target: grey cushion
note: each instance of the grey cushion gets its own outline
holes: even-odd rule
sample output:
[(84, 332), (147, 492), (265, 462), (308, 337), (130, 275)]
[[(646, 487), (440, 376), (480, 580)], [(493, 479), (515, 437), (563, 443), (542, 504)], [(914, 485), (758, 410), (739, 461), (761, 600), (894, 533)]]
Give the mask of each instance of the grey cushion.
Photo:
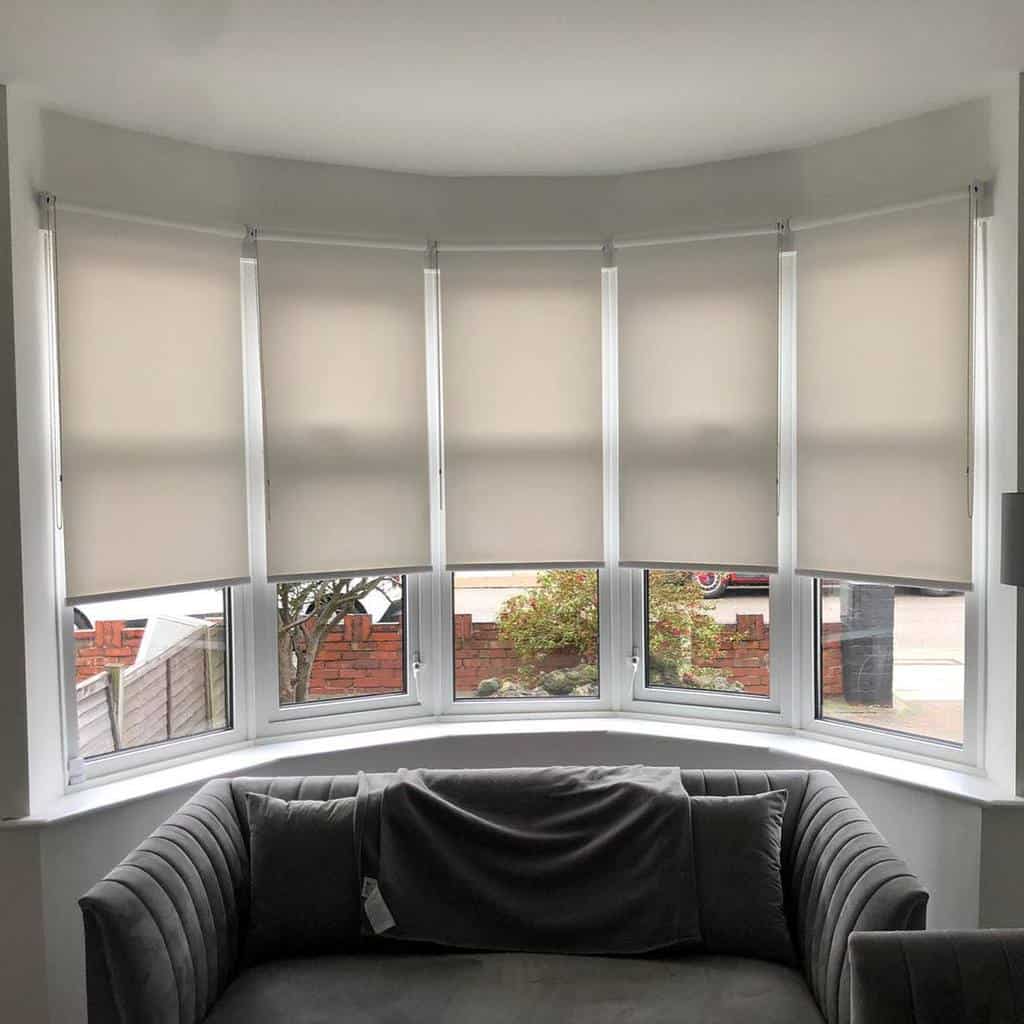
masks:
[(490, 953), (438, 955), (355, 955), (295, 960), (264, 965), (245, 971), (224, 995), (206, 1024), (486, 1024), (810, 1024), (822, 1024), (823, 1019), (799, 971), (779, 965), (739, 958), (696, 956), (679, 959), (634, 959), (555, 955)]
[(691, 795), (730, 795), (762, 793), (772, 789), (787, 789), (788, 801), (783, 827), (782, 867), (788, 917), (805, 977), (828, 1024), (850, 1024), (850, 976), (847, 948), (850, 935), (859, 930), (924, 929), (928, 894), (904, 862), (894, 852), (854, 800), (830, 773), (818, 770), (773, 772), (683, 769), (683, 785)]
[(361, 918), (358, 869), (355, 852), (354, 816), (356, 801), (353, 797), (321, 801), (304, 800), (288, 801), (250, 792), (246, 798), (250, 833), (251, 880), (250, 921), (245, 951), (248, 962), (273, 958), (336, 951), (355, 944), (359, 939)]
[[(89, 1024), (197, 1024), (238, 974), (239, 948), (247, 929), (249, 890), (248, 818), (244, 799), (248, 792), (267, 793), (285, 799), (323, 800), (356, 795), (356, 776), (212, 780), (80, 900), (86, 929)], [(782, 865), (787, 911), (806, 983), (828, 1024), (847, 1024), (851, 1018), (847, 942), (853, 932), (924, 928), (927, 892), (832, 775), (824, 771), (774, 771), (682, 770), (683, 785), (691, 795), (737, 795), (785, 788), (789, 795), (782, 834)]]
[(796, 962), (785, 914), (781, 867), (782, 828), (788, 795), (783, 789), (761, 794), (729, 797), (699, 796), (692, 798), (693, 840), (703, 947), (709, 953), (757, 957), (792, 965)]

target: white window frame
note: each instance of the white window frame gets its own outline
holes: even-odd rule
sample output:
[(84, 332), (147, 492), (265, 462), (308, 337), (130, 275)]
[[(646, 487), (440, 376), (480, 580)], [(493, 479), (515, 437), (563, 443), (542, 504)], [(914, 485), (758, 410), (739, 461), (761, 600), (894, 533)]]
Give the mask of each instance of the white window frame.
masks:
[(373, 724), (410, 717), (423, 712), (417, 666), (421, 660), (423, 574), (406, 575), (403, 596), (403, 634), (406, 689), (404, 693), (319, 700), (293, 705), (280, 705), (276, 642), (277, 630), (277, 586), (267, 580), (265, 509), (264, 429), (260, 356), (258, 283), (255, 258), (246, 256), (242, 261), (243, 329), (245, 360), (246, 421), (252, 582), (244, 589), (249, 592), (250, 616), (246, 624), (247, 641), (252, 651), (253, 713), (251, 728), (254, 738), (273, 737), (301, 732), (332, 730), (341, 715), (347, 725)]
[(819, 718), (817, 714), (818, 637), (816, 579), (797, 579), (798, 620), (800, 625), (796, 671), (800, 684), (800, 728), (807, 734), (854, 746), (888, 750), (929, 763), (957, 766), (981, 774), (984, 769), (985, 734), (986, 658), (988, 567), (988, 443), (989, 439), (988, 378), (989, 337), (988, 330), (988, 217), (977, 217), (971, 256), (971, 365), (969, 385), (972, 474), (971, 489), (972, 587), (965, 595), (965, 639), (963, 741), (960, 746), (903, 733)]
[(81, 788), (97, 781), (107, 781), (158, 765), (162, 767), (236, 745), (247, 738), (248, 687), (240, 684), (240, 679), (249, 677), (249, 666), (236, 624), (244, 615), (245, 587), (226, 588), (225, 602), (227, 615), (226, 639), (230, 671), (229, 686), (228, 727), (191, 736), (176, 738), (84, 759), (80, 755), (77, 721), (76, 668), (74, 613), (66, 601), (64, 534), (60, 489), (61, 461), (55, 236), (51, 222), (43, 226), (46, 280), (49, 420), (51, 433), (51, 488), (54, 504), (53, 550), (54, 554), (55, 631), (60, 679), (62, 734), (61, 753), (64, 769), (65, 791)]
[(795, 390), (795, 269), (793, 253), (779, 253), (779, 379), (778, 494), (779, 572), (770, 576), (769, 601), (769, 693), (767, 697), (733, 693), (648, 686), (646, 641), (647, 631), (643, 570), (628, 570), (631, 631), (632, 690), (629, 705), (631, 710), (650, 712), (654, 708), (663, 713), (685, 713), (693, 717), (729, 720), (733, 723), (772, 729), (787, 728), (792, 724), (793, 690), (782, 681), (792, 678), (794, 620), (793, 581), (793, 516), (795, 423), (793, 413)]
[[(632, 631), (637, 659), (633, 695), (637, 703), (667, 705), (666, 710), (675, 706), (737, 712), (750, 721), (763, 721), (766, 716), (775, 716), (776, 721), (765, 721), (766, 725), (778, 725), (782, 708), (776, 683), (781, 675), (779, 646), (775, 638), (776, 623), (784, 630), (788, 619), (780, 605), (778, 574), (771, 577), (769, 593), (770, 660), (769, 675), (769, 694), (765, 696), (707, 690), (650, 686), (647, 681), (647, 656), (646, 645), (647, 633), (644, 570), (629, 570)], [(750, 720), (749, 715), (758, 716)]]
[[(566, 697), (456, 698), (454, 672), (454, 597), (453, 574), (445, 568), (443, 504), (441, 497), (442, 471), (431, 475), (438, 483), (432, 504), (437, 524), (434, 534), (433, 562), (438, 613), (437, 651), (433, 659), (440, 670), (436, 683), (437, 706), (441, 715), (454, 717), (471, 716), (501, 717), (523, 713), (540, 718), (606, 713), (614, 710), (622, 681), (616, 677), (617, 575), (623, 570), (617, 569), (617, 340), (615, 328), (616, 282), (614, 269), (605, 268), (601, 270), (602, 349), (603, 484), (605, 567), (598, 569), (598, 652), (599, 692), (597, 697)], [(430, 411), (430, 436), (439, 461), (443, 459), (443, 426), (440, 399), (443, 377), (440, 316), (428, 318), (428, 340), (434, 353), (430, 362), (434, 374), (436, 399)], [(433, 309), (440, 309), (441, 274), (434, 272)]]

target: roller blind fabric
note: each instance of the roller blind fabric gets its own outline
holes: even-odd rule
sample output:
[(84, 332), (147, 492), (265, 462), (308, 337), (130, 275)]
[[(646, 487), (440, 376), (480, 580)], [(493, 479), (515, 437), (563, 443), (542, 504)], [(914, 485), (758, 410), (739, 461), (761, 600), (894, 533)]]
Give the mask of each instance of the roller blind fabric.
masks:
[(603, 489), (601, 256), (593, 252), (484, 252), (441, 255), (444, 458), (448, 568), (473, 569), (516, 566), (599, 565), (603, 563)]
[(971, 580), (971, 539), (968, 492), (970, 210), (966, 199), (798, 231), (798, 467), (798, 522), (797, 571), (804, 574), (968, 588)]
[(166, 589), (209, 586), (247, 580), (249, 572), (244, 440), (239, 240), (196, 231), (60, 210), (57, 240), (62, 449), (62, 489), (67, 601)]
[(776, 236), (766, 235), (627, 248), (617, 251), (619, 364), (620, 546), (622, 564), (633, 566), (742, 569), (769, 573), (777, 570), (778, 316), (778, 257)]
[(430, 532), (423, 255), (412, 252), (351, 246), (260, 240), (258, 255), (267, 488), (268, 576), (273, 580), (352, 574), (413, 572), (430, 567)]

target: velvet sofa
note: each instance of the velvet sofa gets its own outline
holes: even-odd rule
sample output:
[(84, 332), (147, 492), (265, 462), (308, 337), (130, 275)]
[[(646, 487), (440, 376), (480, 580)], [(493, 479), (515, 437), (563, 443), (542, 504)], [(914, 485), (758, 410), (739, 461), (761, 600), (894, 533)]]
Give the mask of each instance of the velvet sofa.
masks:
[(913, 932), (862, 932), (850, 937), (852, 1024), (946, 1024), (953, 1021), (969, 1024), (1024, 1024), (1024, 929), (991, 929), (981, 930)]
[[(376, 944), (356, 952), (246, 964), (244, 952), (251, 897), (247, 793), (265, 793), (284, 799), (326, 800), (356, 793), (356, 776), (212, 780), (80, 900), (85, 929), (89, 1024), (313, 1024), (374, 1022), (432, 1024), (568, 1024), (739, 1024), (847, 1024), (851, 1019), (849, 940), (858, 931), (918, 930), (925, 926), (927, 891), (832, 775), (823, 771), (681, 771), (682, 785), (689, 795), (727, 796), (785, 790), (788, 796), (782, 828), (781, 869), (785, 911), (798, 962), (794, 967), (748, 957), (714, 955), (621, 957), (443, 951)], [(303, 885), (302, 876), (280, 879), (280, 885)]]

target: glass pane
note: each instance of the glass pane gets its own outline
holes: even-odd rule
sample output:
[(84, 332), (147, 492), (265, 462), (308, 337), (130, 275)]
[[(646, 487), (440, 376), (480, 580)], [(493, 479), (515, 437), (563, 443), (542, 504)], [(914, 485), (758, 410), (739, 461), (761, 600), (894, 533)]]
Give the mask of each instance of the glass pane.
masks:
[(89, 758), (226, 728), (230, 725), (230, 661), (228, 640), (228, 590), (208, 589), (83, 604), (74, 608), (74, 629), (76, 700), (80, 755)]
[(769, 576), (731, 572), (649, 570), (645, 575), (647, 639), (647, 686), (723, 692), (768, 697), (770, 692)]
[(828, 578), (819, 582), (819, 698), (821, 718), (895, 731), (957, 744), (962, 744), (965, 670), (965, 597), (963, 593), (856, 583)]
[(406, 685), (404, 623), (404, 576), (382, 576), (348, 579), (311, 580), (277, 584), (279, 697), (281, 706), (328, 700), (405, 693)]
[(453, 574), (455, 699), (494, 698), (596, 697), (599, 693), (598, 664), (599, 638), (598, 571), (587, 569), (490, 572), (458, 572)]

